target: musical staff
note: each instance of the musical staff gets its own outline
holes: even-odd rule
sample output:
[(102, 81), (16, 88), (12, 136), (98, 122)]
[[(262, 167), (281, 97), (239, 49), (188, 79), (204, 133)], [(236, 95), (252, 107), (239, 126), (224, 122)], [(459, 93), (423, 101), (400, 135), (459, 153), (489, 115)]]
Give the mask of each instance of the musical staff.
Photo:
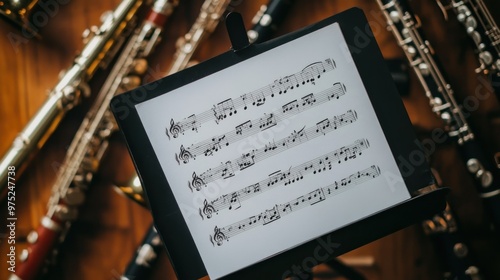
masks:
[(178, 163), (182, 163), (187, 164), (190, 159), (196, 159), (198, 155), (210, 156), (219, 151), (224, 147), (236, 142), (247, 137), (270, 128), (276, 125), (281, 121), (288, 117), (295, 115), (329, 101), (338, 99), (346, 93), (346, 87), (342, 83), (338, 82), (331, 87), (317, 94), (311, 93), (293, 101), (284, 104), (281, 109), (265, 115), (257, 119), (245, 121), (239, 125), (232, 131), (220, 136), (215, 136), (208, 139), (185, 148), (181, 145), (179, 153), (175, 155)]
[(254, 149), (233, 160), (229, 160), (214, 168), (212, 168), (198, 175), (194, 171), (192, 175), (193, 180), (187, 183), (191, 190), (195, 189), (199, 191), (204, 184), (220, 179), (225, 179), (234, 176), (236, 170), (241, 171), (251, 166), (260, 161), (294, 147), (339, 128), (351, 124), (357, 120), (357, 113), (353, 110), (348, 110), (346, 113), (328, 118), (318, 122), (316, 126), (307, 129), (304, 127), (299, 130), (295, 130), (288, 136), (282, 139), (273, 142), (260, 149)]
[(312, 206), (340, 193), (355, 185), (361, 184), (379, 176), (381, 173), (379, 166), (373, 165), (370, 167), (352, 174), (325, 187), (317, 189), (290, 201), (282, 204), (277, 204), (273, 207), (258, 214), (221, 228), (215, 226), (213, 235), (210, 235), (210, 240), (215, 247), (215, 245), (222, 246), (224, 241), (228, 242), (230, 238), (261, 225), (266, 225), (278, 220), (287, 215), (302, 209), (308, 206)]
[(171, 119), (170, 123), (170, 127), (165, 130), (166, 134), (169, 139), (176, 138), (187, 131), (196, 131), (204, 123), (210, 121), (214, 121), (218, 124), (223, 120), (237, 114), (238, 109), (242, 108), (247, 111), (249, 105), (258, 106), (265, 104), (267, 98), (272, 98), (278, 95), (285, 94), (294, 89), (307, 84), (315, 85), (315, 81), (321, 78), (321, 74), (331, 71), (336, 67), (335, 62), (331, 59), (327, 59), (313, 63), (308, 65), (300, 71), (294, 74), (286, 76), (276, 80), (270, 84), (254, 91), (242, 95), (234, 99), (230, 98), (213, 105), (210, 109), (197, 115), (192, 115), (178, 122)]
[(242, 202), (281, 185), (287, 186), (303, 179), (307, 174), (318, 174), (332, 169), (333, 164), (340, 164), (349, 160), (354, 159), (361, 155), (363, 151), (369, 148), (369, 143), (367, 139), (359, 139), (353, 143), (335, 150), (309, 161), (303, 163), (297, 166), (284, 171), (279, 170), (271, 174), (265, 179), (236, 191), (228, 194), (225, 194), (210, 202), (205, 199), (203, 207), (199, 209), (199, 213), (202, 218), (210, 218), (215, 214), (224, 209), (235, 210), (240, 208)]

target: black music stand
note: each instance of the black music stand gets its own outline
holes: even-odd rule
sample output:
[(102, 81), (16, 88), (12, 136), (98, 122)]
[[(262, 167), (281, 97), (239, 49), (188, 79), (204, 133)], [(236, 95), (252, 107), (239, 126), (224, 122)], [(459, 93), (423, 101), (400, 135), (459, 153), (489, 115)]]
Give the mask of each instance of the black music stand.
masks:
[[(208, 274), (220, 279), (277, 279), (295, 276), (301, 279), (316, 264), (325, 262), (365, 244), (430, 217), (444, 209), (447, 189), (431, 190), (434, 180), (395, 86), (362, 11), (358, 9), (351, 9), (310, 26), (279, 38), (256, 45), (248, 44), (245, 29), (238, 15), (230, 15), (227, 20), (233, 50), (215, 58), (116, 97), (112, 100), (112, 110), (123, 133), (146, 193), (156, 226), (178, 275), (181, 279), (198, 279)], [(242, 147), (265, 132), (272, 134), (272, 140), (261, 146), (256, 144), (249, 149)], [(265, 84), (268, 76), (277, 75), (283, 77), (255, 90), (256, 84)], [(303, 69), (293, 74), (288, 74), (299, 67)], [(360, 171), (360, 166), (372, 166)], [(265, 178), (255, 184), (255, 178)], [(337, 150), (323, 153), (339, 146)]]

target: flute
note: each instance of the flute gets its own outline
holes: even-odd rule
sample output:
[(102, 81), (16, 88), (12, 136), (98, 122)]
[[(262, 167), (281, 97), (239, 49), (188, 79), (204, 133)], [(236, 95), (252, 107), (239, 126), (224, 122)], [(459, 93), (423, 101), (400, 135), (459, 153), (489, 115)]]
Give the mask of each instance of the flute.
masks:
[(87, 113), (70, 146), (52, 189), (52, 193), (48, 203), (48, 210), (37, 230), (30, 233), (28, 239), (30, 246), (21, 253), (21, 264), (15, 273), (11, 275), (10, 280), (16, 280), (20, 279), (27, 280), (34, 279), (42, 267), (45, 260), (52, 250), (63, 237), (78, 214), (78, 208), (85, 200), (85, 192), (91, 181), (108, 146), (109, 137), (117, 128), (109, 107), (111, 99), (117, 94), (137, 86), (140, 79), (138, 75), (144, 74), (147, 69), (145, 59), (152, 51), (160, 38), (162, 27), (175, 6), (176, 1), (156, 0), (150, 10), (142, 25), (136, 29), (129, 39), (96, 98), (95, 102)]
[(227, 7), (230, 4), (231, 0), (205, 0), (201, 8), (199, 15), (189, 31), (184, 36), (179, 38), (176, 43), (176, 50), (173, 61), (166, 75), (170, 75), (184, 69), (188, 66), (188, 63), (196, 50), (204, 38), (214, 31), (217, 26)]
[(4, 199), (6, 193), (7, 179), (7, 171), (10, 166), (15, 166), (19, 174), (25, 169), (27, 162), (34, 151), (42, 147), (46, 140), (53, 132), (67, 111), (78, 105), (83, 98), (91, 96), (87, 82), (99, 67), (105, 66), (121, 46), (125, 39), (126, 31), (133, 27), (132, 17), (143, 2), (136, 0), (123, 0), (115, 10), (107, 15), (99, 28), (95, 27), (85, 30), (84, 35), (88, 41), (81, 52), (74, 60), (72, 66), (68, 68), (52, 90), (46, 100), (15, 139), (0, 162), (0, 200)]

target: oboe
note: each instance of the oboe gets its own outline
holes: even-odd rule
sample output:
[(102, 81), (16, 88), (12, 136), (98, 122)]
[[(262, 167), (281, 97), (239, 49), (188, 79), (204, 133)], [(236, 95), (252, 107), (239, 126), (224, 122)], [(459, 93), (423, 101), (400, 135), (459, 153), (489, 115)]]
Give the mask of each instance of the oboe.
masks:
[(15, 166), (21, 173), (25, 167), (25, 163), (36, 149), (41, 148), (67, 111), (78, 105), (83, 97), (88, 97), (90, 93), (87, 82), (99, 67), (104, 66), (124, 41), (124, 34), (126, 30), (133, 28), (131, 19), (143, 1), (133, 0), (123, 0), (117, 8), (106, 16), (101, 26), (88, 29), (83, 33), (88, 40), (80, 54), (75, 58), (72, 66), (68, 68), (50, 93), (48, 98), (14, 140), (13, 143), (0, 162), (0, 200), (5, 197), (7, 182), (7, 170), (9, 166)]
[(187, 67), (188, 63), (201, 42), (206, 36), (214, 31), (231, 0), (205, 0), (201, 8), (199, 15), (189, 31), (184, 36), (179, 38), (176, 43), (176, 50), (173, 61), (167, 73), (169, 75), (177, 72)]
[(494, 158), (486, 155), (477, 141), (459, 105), (455, 99), (452, 88), (445, 79), (443, 73), (436, 63), (430, 43), (424, 39), (419, 29), (418, 21), (414, 17), (406, 1), (386, 0), (377, 0), (385, 16), (389, 26), (403, 50), (409, 62), (425, 91), (432, 109), (442, 120), (445, 125), (449, 138), (457, 142), (460, 154), (463, 159), (470, 174), (473, 178), (478, 192), (484, 203), (496, 229), (500, 231), (500, 186), (498, 170), (494, 168)]
[(145, 58), (149, 55), (160, 38), (162, 28), (177, 2), (164, 0), (156, 0), (142, 24), (130, 37), (104, 84), (99, 92), (93, 105), (87, 113), (70, 146), (52, 189), (52, 193), (48, 203), (48, 211), (42, 219), (39, 228), (28, 235), (29, 247), (20, 254), (22, 263), (10, 279), (21, 279), (25, 280), (34, 279), (39, 272), (46, 258), (59, 241), (63, 238), (71, 223), (78, 216), (78, 206), (85, 201), (85, 192), (91, 181), (108, 146), (109, 137), (117, 128), (109, 108), (111, 98), (119, 93), (137, 86), (140, 80), (138, 76), (144, 74), (147, 69)]

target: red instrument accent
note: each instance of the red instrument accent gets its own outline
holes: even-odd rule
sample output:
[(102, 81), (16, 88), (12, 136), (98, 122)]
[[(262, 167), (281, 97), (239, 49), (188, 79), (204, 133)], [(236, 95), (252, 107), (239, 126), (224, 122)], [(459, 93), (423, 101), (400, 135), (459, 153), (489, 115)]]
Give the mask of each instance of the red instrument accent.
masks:
[(34, 239), (27, 249), (28, 253), (27, 258), (24, 262), (22, 262), (16, 270), (15, 275), (19, 278), (11, 277), (11, 279), (15, 279), (30, 280), (35, 278), (44, 265), (44, 261), (51, 253), (57, 242), (63, 226), (57, 221), (45, 216), (41, 221), (41, 225), (37, 228), (36, 234), (32, 233), (35, 236)]
[(157, 26), (163, 26), (165, 25), (168, 18), (168, 16), (164, 14), (155, 12), (156, 11), (150, 10), (148, 14), (145, 19), (145, 20), (150, 22)]

